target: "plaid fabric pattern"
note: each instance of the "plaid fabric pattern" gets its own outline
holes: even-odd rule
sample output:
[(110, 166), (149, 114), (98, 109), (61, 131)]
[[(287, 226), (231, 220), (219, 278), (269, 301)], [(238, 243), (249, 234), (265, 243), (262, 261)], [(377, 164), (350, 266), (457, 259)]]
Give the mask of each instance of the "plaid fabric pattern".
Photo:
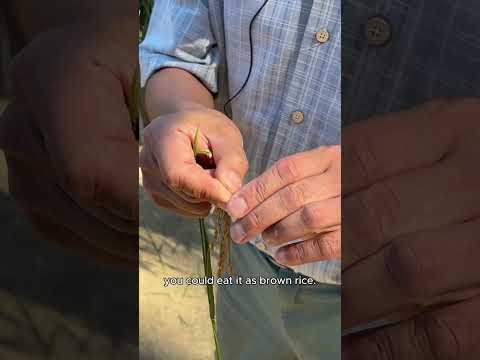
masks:
[[(348, 127), (352, 122), (389, 112), (404, 110), (434, 99), (473, 97), (480, 97), (480, 13), (480, 2), (476, 0), (439, 0), (435, 1), (419, 0), (346, 0), (343, 4), (342, 30), (343, 100), (342, 116), (344, 125)], [(381, 15), (390, 22), (392, 29), (392, 39), (387, 46), (376, 48), (368, 47), (363, 31), (363, 27), (370, 17)]]
[[(328, 144), (339, 144), (341, 133), (340, 91), (341, 71), (341, 21), (340, 0), (305, 1), (301, 0), (269, 0), (252, 24), (252, 44), (249, 34), (250, 23), (264, 2), (263, 0), (164, 0), (156, 2), (147, 36), (140, 48), (142, 84), (155, 72), (164, 67), (178, 67), (195, 74), (216, 96), (217, 108), (222, 109), (226, 100), (240, 89), (248, 76), (251, 58), (253, 58), (251, 75), (244, 89), (231, 104), (232, 118), (242, 132), (250, 165), (248, 180), (260, 174), (276, 161), (288, 155)], [(340, 261), (326, 261), (299, 266), (294, 269), (324, 283), (340, 283)], [(323, 28), (330, 32), (330, 40), (322, 44), (316, 40), (315, 33)], [(296, 111), (303, 111), (305, 121), (300, 124), (293, 124), (291, 114)], [(263, 239), (258, 238), (252, 242), (258, 245)], [(266, 252), (272, 254), (273, 250), (267, 248)]]

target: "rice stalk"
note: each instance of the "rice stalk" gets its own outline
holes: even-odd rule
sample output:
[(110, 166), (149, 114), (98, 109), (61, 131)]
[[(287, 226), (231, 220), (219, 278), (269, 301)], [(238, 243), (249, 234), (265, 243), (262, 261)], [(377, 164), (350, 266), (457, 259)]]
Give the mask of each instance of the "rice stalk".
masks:
[[(210, 249), (210, 244), (206, 228), (205, 221), (202, 217), (199, 221), (201, 240), (204, 271), (205, 277), (209, 278), (213, 278)], [(217, 332), (215, 312), (215, 301), (213, 285), (207, 283), (206, 287), (207, 291), (207, 295), (209, 306), (209, 313), (215, 345), (215, 356), (216, 360), (221, 360), (221, 355)], [(193, 144), (193, 150), (195, 158), (197, 159), (200, 154), (212, 159), (213, 155), (209, 149), (199, 150), (199, 130), (197, 127)]]

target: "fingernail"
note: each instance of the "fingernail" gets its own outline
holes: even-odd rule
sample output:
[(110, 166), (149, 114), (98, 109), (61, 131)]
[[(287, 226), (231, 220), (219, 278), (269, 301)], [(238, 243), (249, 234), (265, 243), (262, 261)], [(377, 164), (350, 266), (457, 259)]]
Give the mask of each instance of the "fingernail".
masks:
[(242, 181), (239, 175), (236, 173), (232, 171), (227, 171), (224, 175), (223, 177), (225, 182), (225, 186), (227, 187), (230, 192), (234, 193), (238, 191), (241, 187), (242, 185)]
[(230, 234), (233, 241), (237, 243), (242, 243), (246, 235), (245, 231), (244, 231), (243, 227), (240, 223), (236, 223), (232, 225), (230, 229)]
[(226, 211), (230, 214), (229, 215), (235, 218), (239, 218), (243, 217), (243, 216), (246, 211), (248, 207), (246, 202), (242, 197), (238, 196), (234, 196), (227, 205)]

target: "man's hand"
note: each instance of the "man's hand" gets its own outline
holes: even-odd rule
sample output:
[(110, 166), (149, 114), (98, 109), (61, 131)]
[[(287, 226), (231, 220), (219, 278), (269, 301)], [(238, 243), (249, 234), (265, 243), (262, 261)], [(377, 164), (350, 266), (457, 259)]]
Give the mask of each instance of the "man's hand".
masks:
[(81, 23), (40, 34), (16, 57), (14, 69), (14, 100), (2, 118), (0, 133), (0, 146), (4, 151), (8, 162), (10, 191), (33, 221), (52, 239), (83, 250), (94, 256), (129, 263), (136, 267), (138, 256), (138, 145), (132, 132), (126, 100), (129, 93), (136, 64), (136, 52), (138, 31), (137, 22), (120, 18), (108, 23)]
[(270, 245), (280, 246), (294, 240), (301, 239), (301, 241), (283, 246), (277, 251), (276, 260), (285, 265), (295, 265), (340, 257), (341, 245), (341, 213), (340, 188), (341, 184), (340, 173), (341, 168), (340, 163), (341, 155), (339, 146), (327, 146), (290, 156), (279, 161), (263, 174), (246, 185), (232, 197), (226, 208), (231, 216), (238, 219), (232, 226), (231, 231), (232, 239), (241, 245), (260, 233)]
[[(374, 331), (373, 339), (385, 341), (395, 338), (391, 343), (380, 344), (381, 354), (378, 359), (429, 358), (474, 359), (469, 349), (479, 344), (473, 344), (468, 329), (478, 334), (480, 313), (467, 314), (466, 310), (478, 303), (480, 276), (480, 240), (480, 173), (478, 165), (480, 154), (480, 100), (472, 99), (431, 103), (408, 111), (388, 115), (383, 118), (362, 122), (344, 131), (343, 140), (343, 248), (342, 327), (346, 329), (381, 319), (401, 322), (397, 325)], [(345, 343), (348, 348), (357, 349), (355, 359), (367, 358), (365, 342), (369, 335), (357, 335)], [(441, 355), (447, 341), (465, 351), (465, 357)], [(438, 320), (436, 314), (462, 319), (472, 326), (464, 328)], [(443, 308), (424, 315), (417, 315), (439, 306)], [(429, 327), (420, 326), (422, 319), (430, 319)], [(478, 299), (455, 305), (447, 305), (475, 297)], [(411, 336), (419, 336), (420, 345), (413, 343)], [(409, 356), (423, 350), (424, 357)], [(408, 348), (410, 352), (398, 353)], [(442, 336), (447, 337), (442, 344)]]
[(414, 318), (398, 324), (375, 330), (363, 334), (353, 335), (345, 338), (342, 344), (342, 360), (402, 360), (406, 359), (431, 360), (478, 360), (480, 352), (480, 344), (479, 340), (480, 328), (480, 296), (462, 302), (430, 311)]
[[(155, 119), (144, 129), (144, 146), (141, 153), (140, 160), (143, 176), (143, 185), (150, 194), (157, 205), (186, 216), (201, 217), (208, 215), (212, 203), (223, 208), (233, 194), (240, 188), (248, 167), (248, 163), (245, 155), (241, 133), (231, 120), (219, 112), (198, 105), (185, 111), (176, 112), (160, 116)], [(197, 128), (200, 135), (198, 145), (200, 149), (210, 149), (213, 153), (216, 168), (212, 170), (204, 169), (196, 162), (193, 151), (192, 146)]]

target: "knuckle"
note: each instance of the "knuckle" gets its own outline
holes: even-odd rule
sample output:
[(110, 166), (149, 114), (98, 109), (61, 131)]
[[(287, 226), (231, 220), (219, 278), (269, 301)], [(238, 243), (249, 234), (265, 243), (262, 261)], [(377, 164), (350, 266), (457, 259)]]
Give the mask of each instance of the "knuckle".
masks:
[(323, 236), (317, 237), (310, 242), (313, 249), (313, 253), (318, 257), (322, 259), (329, 259), (337, 256), (340, 252), (338, 238), (328, 234)]
[(379, 184), (376, 184), (371, 187), (365, 193), (362, 200), (364, 201), (367, 208), (371, 208), (374, 214), (374, 218), (372, 219), (377, 225), (384, 239), (389, 239), (394, 235), (395, 229), (397, 229), (399, 223), (401, 203), (400, 198), (392, 187), (386, 183)]
[(252, 190), (251, 190), (253, 194), (252, 194), (256, 201), (256, 202), (260, 203), (264, 201), (267, 197), (268, 191), (268, 187), (266, 183), (261, 179), (259, 179), (253, 183)]
[(410, 246), (398, 242), (394, 242), (389, 246), (384, 259), (386, 272), (392, 284), (409, 296), (413, 298), (420, 298), (427, 295), (428, 289), (425, 272), (420, 259), (416, 256)]
[(292, 184), (285, 187), (285, 189), (281, 191), (280, 198), (281, 203), (283, 207), (289, 211), (295, 210), (305, 204), (306, 195), (305, 190), (302, 185), (298, 184)]
[(354, 196), (348, 205), (351, 206), (350, 213), (350, 219), (349, 223), (351, 224), (355, 223), (355, 230), (361, 231), (363, 236), (367, 239), (366, 244), (368, 251), (374, 251), (383, 246), (386, 240), (385, 237), (385, 230), (379, 217), (377, 208), (372, 203), (374, 196), (371, 195), (373, 191), (372, 189), (362, 193), (358, 196)]
[(447, 321), (442, 321), (434, 315), (427, 315), (414, 321), (414, 329), (415, 339), (417, 339), (417, 347), (419, 348), (419, 352), (429, 354), (432, 358), (440, 360), (453, 360), (461, 358), (462, 350), (454, 329)]
[(301, 221), (306, 228), (310, 230), (316, 230), (320, 229), (325, 222), (321, 214), (320, 207), (310, 205), (306, 205), (308, 206), (303, 207), (300, 214)]
[(392, 338), (389, 332), (385, 331), (377, 331), (369, 340), (373, 345), (374, 350), (374, 354), (373, 358), (377, 360), (396, 360), (394, 349), (394, 343)]
[[(345, 248), (348, 249), (348, 253), (353, 255), (353, 258), (360, 259), (382, 247), (384, 242), (380, 227), (378, 226), (377, 219), (372, 210), (372, 208), (366, 201), (364, 191), (342, 199), (341, 208), (341, 213), (343, 233), (346, 237)], [(361, 242), (353, 240), (357, 238), (365, 239)]]
[(356, 160), (352, 164), (356, 164), (354, 174), (361, 178), (361, 182), (367, 184), (372, 182), (378, 175), (379, 170), (377, 168), (378, 161), (376, 155), (373, 150), (370, 142), (371, 140), (366, 137), (362, 137), (356, 141), (349, 144), (347, 153), (351, 158)]
[(299, 178), (299, 171), (295, 161), (293, 157), (288, 157), (277, 161), (273, 167), (273, 170), (283, 183), (290, 183), (294, 181)]
[(306, 263), (308, 251), (306, 247), (304, 242), (300, 242), (290, 248), (292, 253), (292, 257), (294, 262), (300, 264)]
[(247, 234), (250, 233), (256, 229), (262, 228), (261, 227), (261, 222), (260, 218), (256, 212), (257, 211), (253, 211), (242, 220), (242, 222), (245, 230)]

